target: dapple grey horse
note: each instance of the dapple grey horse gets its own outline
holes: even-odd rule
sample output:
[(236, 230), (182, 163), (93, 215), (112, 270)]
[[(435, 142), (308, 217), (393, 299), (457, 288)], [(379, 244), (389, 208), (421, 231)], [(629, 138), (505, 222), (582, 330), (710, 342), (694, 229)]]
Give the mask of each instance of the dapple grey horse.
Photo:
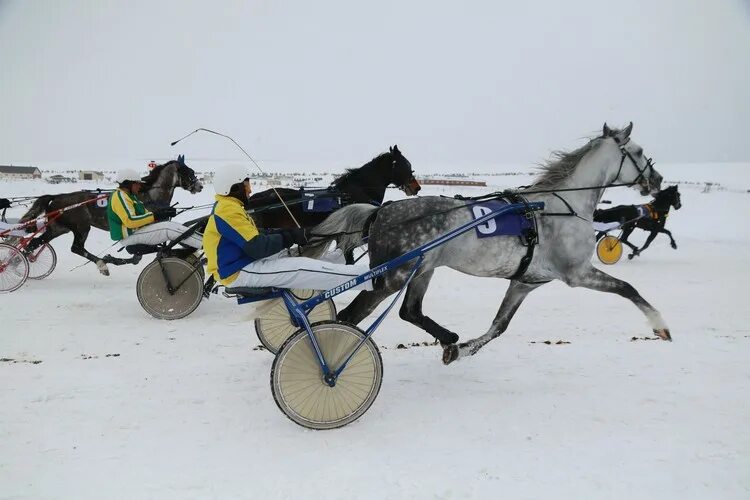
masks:
[[(614, 185), (627, 185), (639, 188), (642, 194), (656, 193), (660, 188), (662, 177), (643, 153), (643, 149), (630, 139), (632, 123), (623, 130), (611, 129), (605, 124), (601, 135), (573, 152), (556, 152), (533, 185), (518, 192), (528, 200), (545, 202), (545, 210), (537, 216), (538, 245), (525, 272), (517, 277), (521, 261), (528, 251), (516, 235), (479, 239), (471, 231), (429, 252), (415, 277), (408, 285), (400, 312), (401, 318), (423, 328), (443, 344), (443, 363), (448, 364), (462, 357), (472, 355), (506, 330), (512, 317), (529, 293), (551, 280), (560, 280), (571, 286), (618, 294), (632, 301), (646, 317), (654, 333), (664, 340), (671, 340), (670, 332), (660, 313), (652, 306), (628, 283), (607, 274), (592, 266), (591, 257), (595, 242), (591, 219), (605, 189)], [(473, 219), (465, 201), (434, 196), (399, 201), (378, 209), (363, 204), (342, 208), (314, 230), (315, 234), (335, 234), (378, 211), (369, 231), (369, 251), (371, 266), (378, 265), (435, 238)], [(435, 268), (446, 266), (470, 275), (512, 279), (498, 313), (486, 334), (458, 344), (459, 336), (440, 326), (422, 312), (422, 302)], [(409, 265), (386, 274), (375, 290), (362, 292), (338, 316), (339, 320), (357, 324), (372, 312), (378, 304), (403, 286), (409, 274)]]

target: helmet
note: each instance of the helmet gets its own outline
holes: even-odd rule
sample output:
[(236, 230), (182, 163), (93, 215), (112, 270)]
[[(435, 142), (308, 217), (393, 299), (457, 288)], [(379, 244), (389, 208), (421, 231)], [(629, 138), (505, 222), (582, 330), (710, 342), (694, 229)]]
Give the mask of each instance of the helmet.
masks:
[(126, 181), (137, 182), (142, 182), (140, 174), (135, 170), (131, 168), (125, 168), (117, 172), (116, 181), (119, 185)]
[(243, 182), (246, 179), (250, 177), (250, 173), (247, 167), (235, 164), (226, 166), (217, 170), (213, 179), (213, 183), (216, 194), (221, 195), (228, 195), (232, 185)]

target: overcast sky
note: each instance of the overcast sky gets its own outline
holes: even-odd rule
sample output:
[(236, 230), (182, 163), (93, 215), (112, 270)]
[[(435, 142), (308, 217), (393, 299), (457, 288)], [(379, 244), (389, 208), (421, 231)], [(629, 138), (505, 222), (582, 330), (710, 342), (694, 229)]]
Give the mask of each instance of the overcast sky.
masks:
[(56, 160), (165, 158), (185, 151), (189, 157), (238, 157), (231, 145), (211, 136), (198, 137), (176, 150), (169, 142), (200, 126), (228, 132), (261, 160), (363, 162), (396, 142), (414, 164), (531, 163), (545, 159), (552, 149), (580, 146), (582, 138), (598, 131), (605, 120), (613, 126), (635, 122), (634, 138), (658, 161), (750, 161), (750, 8), (748, 0), (586, 0), (490, 1), (382, 0), (198, 2), (134, 1), (0, 1), (0, 164)]

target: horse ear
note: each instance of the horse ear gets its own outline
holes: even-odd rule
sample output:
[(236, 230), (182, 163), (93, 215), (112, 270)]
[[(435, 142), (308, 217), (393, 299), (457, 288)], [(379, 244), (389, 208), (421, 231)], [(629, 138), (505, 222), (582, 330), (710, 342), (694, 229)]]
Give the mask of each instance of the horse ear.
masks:
[(633, 123), (631, 121), (628, 126), (624, 129), (622, 133), (625, 138), (629, 137), (632, 131), (633, 127)]
[(393, 153), (393, 147), (389, 147), (389, 152), (392, 153)]
[(602, 138), (603, 137), (609, 137), (613, 135), (612, 132), (612, 131), (605, 122), (603, 126)]
[(392, 149), (392, 150), (394, 153), (399, 152), (398, 147), (397, 145), (394, 145)]
[(184, 163), (184, 155), (178, 155), (178, 162), (180, 163)]

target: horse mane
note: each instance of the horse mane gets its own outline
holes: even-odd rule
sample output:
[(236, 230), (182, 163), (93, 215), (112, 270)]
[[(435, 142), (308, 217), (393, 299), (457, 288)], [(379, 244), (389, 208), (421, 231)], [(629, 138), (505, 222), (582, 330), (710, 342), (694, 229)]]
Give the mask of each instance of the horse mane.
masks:
[(536, 167), (540, 172), (532, 184), (536, 188), (544, 188), (557, 186), (571, 175), (584, 156), (601, 144), (603, 137), (600, 136), (592, 139), (583, 146), (572, 151), (567, 151), (557, 150), (552, 152), (550, 160)]
[(151, 170), (146, 176), (142, 178), (142, 182), (146, 185), (153, 185), (157, 181), (160, 176), (163, 169), (169, 165), (176, 162), (176, 160), (171, 160), (164, 164), (158, 165)]
[(357, 168), (350, 168), (345, 170), (345, 172), (331, 183), (331, 187), (338, 188), (347, 183), (352, 181), (356, 177), (360, 176), (367, 171), (367, 167), (371, 166), (378, 162), (383, 161), (381, 160), (392, 153), (386, 152), (377, 156), (361, 167)]

